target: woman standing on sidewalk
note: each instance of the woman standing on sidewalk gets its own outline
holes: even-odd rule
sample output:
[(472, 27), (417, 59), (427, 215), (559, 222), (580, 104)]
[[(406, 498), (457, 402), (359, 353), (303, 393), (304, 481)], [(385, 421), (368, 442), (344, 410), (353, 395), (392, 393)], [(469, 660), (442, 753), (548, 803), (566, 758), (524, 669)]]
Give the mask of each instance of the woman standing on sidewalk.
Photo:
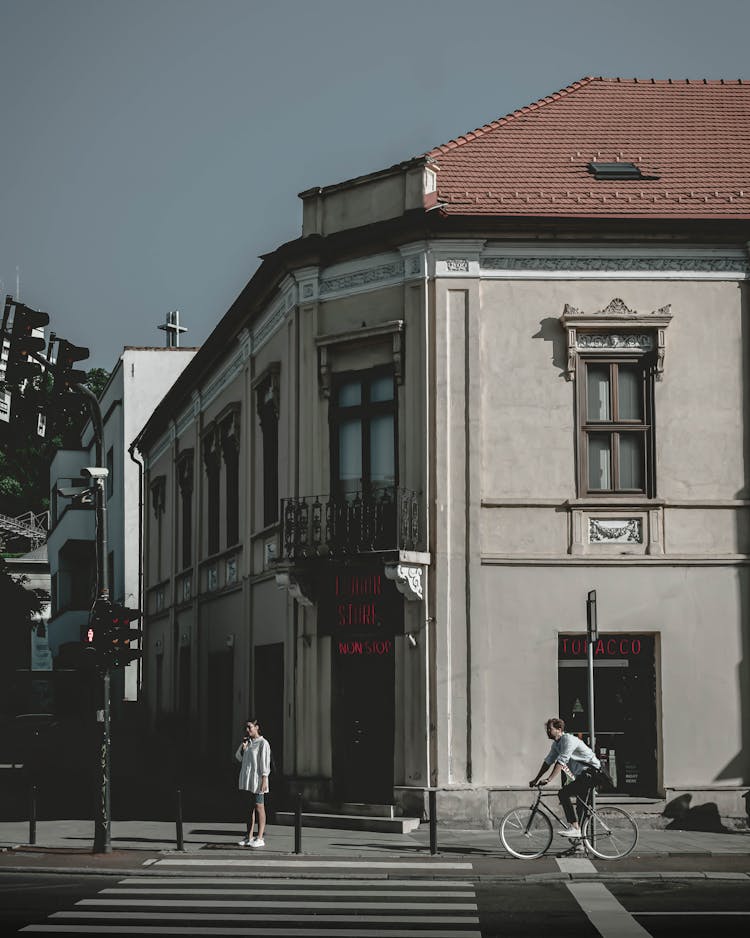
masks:
[[(269, 791), (268, 781), (271, 763), (271, 753), (270, 744), (261, 734), (260, 723), (253, 719), (246, 722), (246, 734), (235, 755), (236, 760), (241, 763), (239, 775), (239, 789), (248, 793), (249, 805), (249, 817), (246, 837), (239, 842), (239, 846), (265, 847), (264, 835), (266, 819), (265, 804), (265, 796)], [(256, 812), (258, 819), (258, 832), (256, 837), (253, 836)]]

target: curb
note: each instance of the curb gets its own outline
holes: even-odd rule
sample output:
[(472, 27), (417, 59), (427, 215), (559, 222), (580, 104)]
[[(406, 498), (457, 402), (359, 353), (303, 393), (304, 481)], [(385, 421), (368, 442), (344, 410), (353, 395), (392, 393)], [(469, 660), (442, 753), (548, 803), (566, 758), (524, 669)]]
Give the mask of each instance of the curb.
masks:
[[(542, 884), (552, 882), (597, 882), (636, 883), (644, 881), (664, 882), (689, 880), (746, 882), (750, 881), (750, 873), (726, 872), (638, 872), (571, 873), (557, 872), (522, 874), (462, 873), (455, 877), (465, 881), (481, 884), (522, 882)], [(0, 868), (0, 872), (27, 874), (38, 873), (53, 875), (132, 876), (141, 871), (136, 867), (118, 868), (13, 866)], [(336, 872), (327, 870), (324, 875), (330, 879), (355, 881), (363, 878), (363, 873)], [(160, 877), (177, 879), (194, 876), (196, 871), (159, 870)], [(259, 870), (252, 873), (259, 878), (279, 878), (280, 872), (264, 872)], [(405, 876), (394, 872), (373, 876), (368, 874), (368, 879), (381, 878), (386, 882), (395, 875)], [(295, 875), (299, 878), (312, 880), (319, 877), (309, 870)], [(419, 879), (437, 880), (444, 879), (425, 872)], [(232, 874), (222, 873), (229, 882), (233, 876), (246, 875), (237, 873)], [(408, 878), (414, 878), (413, 871)], [(290, 876), (289, 872), (280, 875)]]

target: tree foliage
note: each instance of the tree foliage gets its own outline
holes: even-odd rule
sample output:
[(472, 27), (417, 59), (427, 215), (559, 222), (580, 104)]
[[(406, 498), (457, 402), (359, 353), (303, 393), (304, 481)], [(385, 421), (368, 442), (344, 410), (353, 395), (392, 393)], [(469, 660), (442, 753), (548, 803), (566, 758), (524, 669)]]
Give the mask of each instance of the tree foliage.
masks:
[(11, 575), (4, 557), (0, 556), (0, 607), (3, 611), (3, 619), (15, 626), (30, 625), (32, 616), (40, 612), (42, 608), (42, 596), (35, 591), (27, 588), (24, 584), (28, 581), (28, 577)]
[[(0, 441), (0, 513), (14, 517), (30, 512), (41, 513), (49, 508), (49, 470), (52, 459), (59, 448), (79, 448), (81, 433), (89, 417), (89, 410), (84, 398), (69, 393), (61, 397), (52, 393), (52, 380), (48, 377), (38, 379), (27, 386), (23, 396), (16, 394), (12, 397), (11, 423), (2, 428), (6, 431)], [(109, 373), (99, 367), (87, 372), (85, 384), (99, 397), (109, 378)], [(45, 436), (38, 436), (37, 430), (39, 412), (46, 416)]]

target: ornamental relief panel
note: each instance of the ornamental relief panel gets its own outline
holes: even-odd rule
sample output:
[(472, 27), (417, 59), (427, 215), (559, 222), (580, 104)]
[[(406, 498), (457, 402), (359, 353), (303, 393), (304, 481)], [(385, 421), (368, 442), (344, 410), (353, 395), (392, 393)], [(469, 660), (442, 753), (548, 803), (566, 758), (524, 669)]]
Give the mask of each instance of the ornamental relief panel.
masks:
[(642, 543), (642, 522), (641, 518), (617, 519), (609, 519), (589, 518), (589, 543)]
[(646, 271), (656, 273), (662, 272), (725, 273), (750, 274), (750, 266), (746, 259), (738, 257), (680, 257), (628, 256), (588, 257), (576, 255), (564, 256), (522, 256), (508, 255), (482, 258), (482, 269), (508, 271), (519, 270), (559, 272), (568, 271), (637, 272)]
[(602, 505), (601, 507), (571, 507), (570, 512), (571, 519), (569, 552), (574, 555), (595, 555), (613, 557), (631, 555), (664, 555), (664, 545), (663, 506), (620, 508)]
[(403, 277), (405, 270), (404, 261), (400, 259), (389, 263), (383, 264), (376, 267), (355, 271), (335, 277), (329, 277), (320, 281), (320, 293), (321, 297), (345, 291), (357, 290), (373, 284), (378, 284), (385, 281), (397, 280)]
[(585, 333), (576, 335), (576, 347), (581, 350), (600, 349), (633, 349), (645, 352), (651, 350), (654, 345), (653, 338), (647, 334), (601, 333)]
[(643, 313), (629, 308), (621, 298), (615, 297), (607, 306), (597, 311), (587, 313), (567, 303), (559, 320), (565, 332), (567, 341), (567, 364), (565, 374), (567, 380), (574, 380), (579, 352), (609, 352), (613, 350), (633, 351), (638, 353), (655, 352), (654, 375), (657, 381), (662, 379), (666, 346), (666, 330), (672, 318), (670, 305), (663, 306), (651, 312)]

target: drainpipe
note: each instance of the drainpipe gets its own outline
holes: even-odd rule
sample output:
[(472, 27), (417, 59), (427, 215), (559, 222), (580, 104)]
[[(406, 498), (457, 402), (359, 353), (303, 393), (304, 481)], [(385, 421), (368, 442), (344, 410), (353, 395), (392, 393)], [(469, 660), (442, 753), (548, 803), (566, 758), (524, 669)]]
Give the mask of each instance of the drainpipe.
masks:
[[(143, 601), (143, 480), (144, 468), (143, 463), (136, 458), (134, 451), (137, 445), (132, 442), (128, 449), (131, 460), (138, 466), (139, 475), (138, 492), (138, 593), (137, 602), (142, 618), (142, 626), (145, 613)], [(139, 698), (142, 685), (142, 675), (143, 659), (142, 654), (137, 660), (137, 685)]]

